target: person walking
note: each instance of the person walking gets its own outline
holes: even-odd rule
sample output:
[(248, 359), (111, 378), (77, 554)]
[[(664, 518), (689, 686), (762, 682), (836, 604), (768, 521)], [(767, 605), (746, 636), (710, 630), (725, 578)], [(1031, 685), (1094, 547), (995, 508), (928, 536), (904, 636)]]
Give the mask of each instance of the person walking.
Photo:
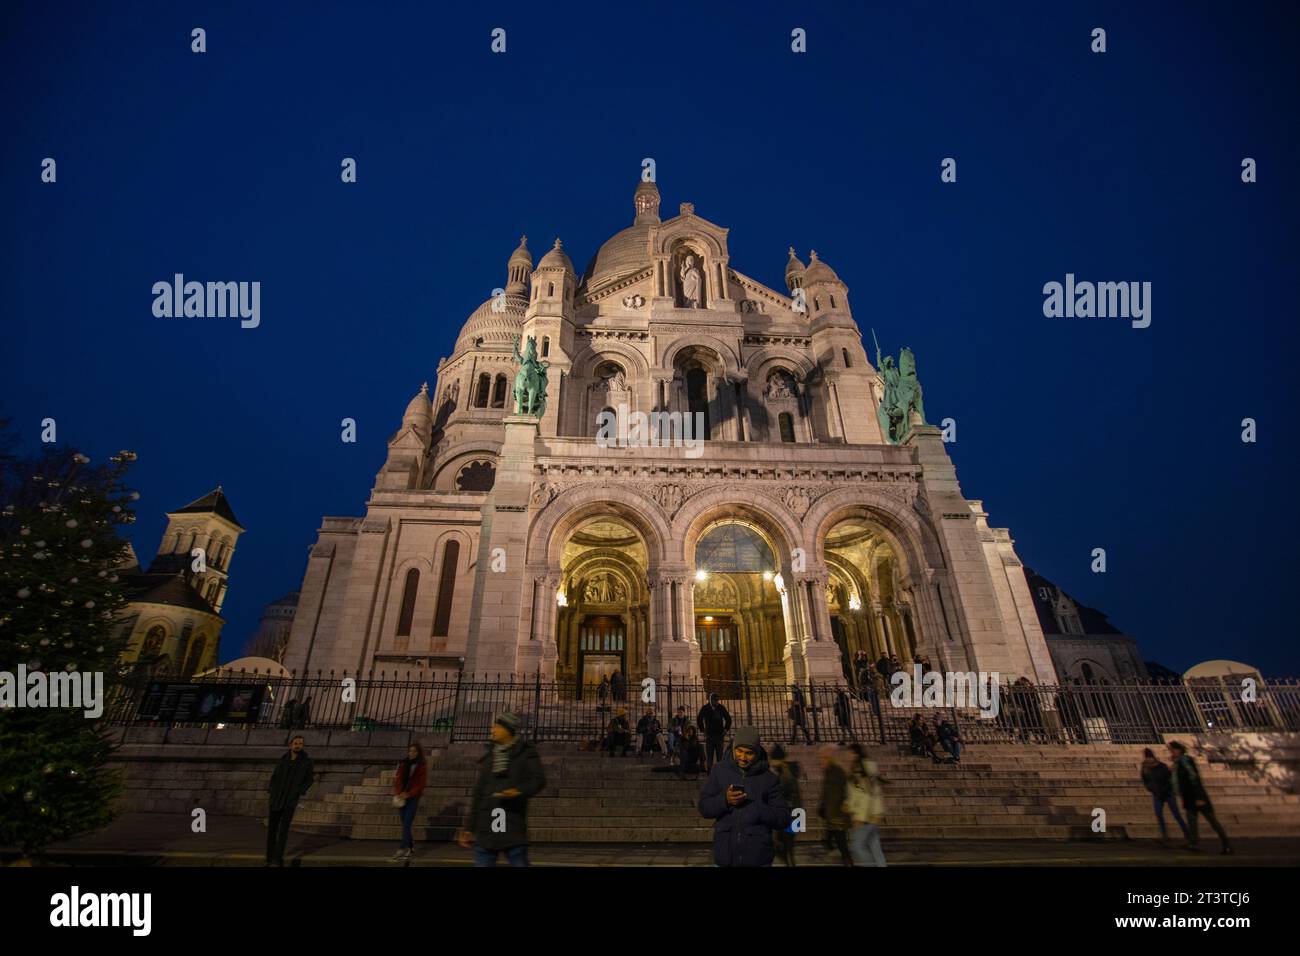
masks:
[(1189, 837), (1188, 828), (1181, 814), (1174, 796), (1171, 769), (1157, 758), (1151, 748), (1144, 748), (1141, 766), (1141, 779), (1144, 786), (1152, 796), (1154, 812), (1159, 826), (1161, 843), (1167, 842), (1167, 830), (1164, 817), (1164, 809), (1167, 804), (1186, 841)]
[(837, 747), (827, 743), (818, 750), (819, 763), (823, 773), (822, 790), (818, 813), (825, 829), (823, 847), (825, 851), (838, 850), (843, 865), (853, 865), (847, 842), (847, 833), (852, 823), (844, 808), (847, 797), (847, 775), (838, 760)]
[(288, 750), (279, 760), (269, 782), (268, 827), (266, 866), (284, 866), (284, 856), (291, 823), (299, 802), (311, 786), (314, 776), (313, 762), (305, 749), (305, 739), (300, 733), (290, 739)]
[(610, 679), (610, 688), (614, 702), (620, 703), (625, 701), (625, 680), (620, 670), (615, 670)]
[[(792, 811), (803, 806), (800, 789), (801, 768), (797, 761), (787, 761), (785, 750), (779, 743), (773, 746), (769, 759), (770, 768), (776, 774), (781, 794), (786, 804)], [(786, 866), (792, 867), (796, 865), (794, 848), (796, 836), (792, 822), (783, 829), (775, 832), (776, 852)]]
[(419, 802), (427, 783), (427, 758), (419, 741), (412, 741), (408, 748), (406, 758), (397, 765), (393, 785), (393, 804), (397, 808), (402, 827), (402, 845), (393, 858), (393, 862), (402, 862), (410, 859), (414, 854), (413, 825)]
[(509, 710), (498, 715), (491, 729), (491, 741), (481, 759), (468, 810), (458, 842), (462, 847), (474, 850), (475, 866), (496, 867), (499, 855), (504, 852), (511, 867), (528, 867), (527, 806), (529, 800), (544, 789), (546, 781), (540, 757), (534, 745), (519, 734), (519, 717)]
[(714, 820), (714, 858), (716, 866), (771, 866), (774, 857), (773, 834), (782, 830), (791, 822), (791, 811), (782, 795), (778, 779), (769, 767), (766, 753), (761, 746), (757, 728), (745, 726), (736, 729), (731, 755), (714, 765), (699, 800), (699, 810), (702, 816)]
[(706, 769), (711, 771), (714, 765), (722, 759), (726, 734), (731, 730), (732, 719), (726, 707), (722, 705), (718, 694), (714, 692), (709, 695), (708, 701), (698, 713), (696, 724), (705, 737), (705, 759)]
[(853, 825), (848, 840), (854, 865), (884, 867), (886, 863), (879, 835), (879, 826), (884, 814), (884, 801), (881, 786), (883, 781), (874, 762), (868, 758), (860, 745), (854, 744), (850, 748), (854, 756), (853, 764), (848, 780), (845, 809)]
[(812, 744), (811, 738), (806, 723), (806, 713), (807, 709), (805, 696), (797, 682), (792, 682), (790, 686), (791, 694), (791, 701), (788, 711), (788, 715), (792, 723), (790, 741), (792, 745), (796, 740), (798, 732), (802, 731), (806, 744)]
[(1181, 798), (1187, 817), (1189, 836), (1184, 848), (1198, 850), (1198, 816), (1204, 816), (1221, 841), (1221, 854), (1226, 855), (1233, 853), (1227, 834), (1218, 820), (1194, 760), (1187, 752), (1186, 747), (1178, 741), (1170, 741), (1167, 745), (1172, 757), (1171, 779), (1174, 794)]
[(842, 743), (847, 738), (851, 740), (857, 740), (852, 725), (852, 707), (850, 697), (844, 688), (835, 690), (835, 703), (834, 710), (837, 722), (840, 728), (840, 738)]

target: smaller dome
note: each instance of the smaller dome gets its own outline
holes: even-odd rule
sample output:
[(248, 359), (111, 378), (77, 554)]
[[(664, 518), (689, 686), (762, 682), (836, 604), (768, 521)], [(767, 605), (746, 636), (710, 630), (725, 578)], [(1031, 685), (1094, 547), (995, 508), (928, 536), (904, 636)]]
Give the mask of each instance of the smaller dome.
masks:
[(508, 294), (520, 294), (526, 292), (527, 288), (528, 277), (533, 268), (532, 257), (526, 246), (526, 234), (520, 238), (520, 244), (509, 257), (507, 269), (507, 283), (504, 291)]
[(553, 248), (544, 255), (538, 264), (537, 269), (554, 268), (559, 268), (571, 273), (574, 271), (572, 263), (567, 254), (563, 251), (561, 240), (557, 237)]
[(660, 195), (656, 184), (652, 181), (640, 181), (634, 192), (634, 205), (636, 212), (634, 224), (656, 223), (660, 221), (659, 211), (660, 201)]
[(811, 250), (810, 255), (810, 262), (804, 274), (804, 283), (808, 285), (818, 282), (841, 282), (835, 272), (825, 263), (819, 259), (816, 250)]
[(532, 256), (526, 246), (527, 236), (522, 235), (518, 246), (511, 255), (508, 261), (511, 266), (519, 263), (525, 265), (531, 272), (532, 266)]
[(403, 424), (412, 426), (427, 433), (432, 424), (432, 414), (431, 403), (426, 382), (422, 386), (419, 392), (409, 403), (403, 416)]
[(786, 266), (785, 273), (785, 278), (787, 286), (791, 291), (799, 287), (804, 276), (806, 267), (798, 258), (793, 247), (789, 247), (789, 259)]

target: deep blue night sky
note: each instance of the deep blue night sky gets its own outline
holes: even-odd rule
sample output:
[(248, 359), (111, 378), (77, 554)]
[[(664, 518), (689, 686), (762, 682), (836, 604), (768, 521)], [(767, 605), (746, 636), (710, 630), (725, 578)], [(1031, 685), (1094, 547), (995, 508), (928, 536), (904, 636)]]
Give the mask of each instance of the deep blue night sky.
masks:
[[(3, 347), (0, 351), (0, 409), (30, 448), (45, 416), (57, 419), (60, 440), (99, 458), (125, 447), (140, 454), (132, 478), (143, 495), (132, 543), (146, 562), (158, 545), (166, 512), (222, 484), (246, 530), (233, 561), (222, 659), (237, 657), (264, 604), (297, 587), (322, 514), (359, 514), (406, 403), (448, 353), (466, 316), (504, 282), (506, 259), (524, 232), (536, 257), (559, 235), (580, 270), (606, 237), (629, 224), (641, 158), (656, 159), (665, 219), (684, 201), (729, 229), (733, 266), (781, 290), (787, 245), (816, 249), (844, 280), (865, 339), (916, 350), (930, 420), (957, 419), (954, 456), (965, 495), (984, 501), (992, 526), (1009, 527), (1024, 561), (1137, 638), (1147, 657), (1180, 670), (1204, 658), (1238, 658), (1276, 675), (1295, 673), (1296, 419), (1297, 7), (1254, 3), (783, 3), (530, 5), (265, 3), (104, 5), (53, 3), (6, 4), (0, 29)], [(235, 319), (155, 319), (150, 286), (179, 272), (192, 279), (261, 281), (262, 326), (245, 331)], [(1041, 287), (1070, 273), (1095, 281), (1151, 281), (1152, 326), (1141, 331), (1118, 319), (1045, 319)], [(342, 157), (358, 159), (358, 184), (340, 183)], [(1107, 548), (1109, 573), (1089, 572), (1092, 548)], [(808, 30), (808, 54), (790, 52), (791, 28)], [(358, 420), (358, 443), (339, 441), (341, 418)], [(190, 53), (192, 27), (207, 29), (208, 53)], [(958, 183), (940, 183), (942, 158), (957, 158)], [(1108, 53), (1089, 52), (1094, 26), (1107, 28)], [(58, 160), (58, 184), (39, 182), (44, 157)], [(507, 29), (507, 54), (490, 53), (490, 31)], [(1245, 156), (1258, 160), (1259, 183), (1240, 182)], [(1240, 441), (1245, 416), (1258, 420), (1258, 443)]]

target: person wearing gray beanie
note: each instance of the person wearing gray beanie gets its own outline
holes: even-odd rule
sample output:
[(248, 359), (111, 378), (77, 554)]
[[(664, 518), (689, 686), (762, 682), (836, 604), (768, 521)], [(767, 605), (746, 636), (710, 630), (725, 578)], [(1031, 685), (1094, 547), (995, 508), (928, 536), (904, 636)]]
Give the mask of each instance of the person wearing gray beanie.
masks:
[(792, 812), (782, 793), (777, 776), (770, 770), (757, 728), (750, 726), (736, 727), (730, 756), (714, 764), (700, 798), (699, 807), (701, 815), (714, 820), (714, 859), (717, 866), (771, 866), (774, 857), (773, 833), (783, 830), (790, 823)]

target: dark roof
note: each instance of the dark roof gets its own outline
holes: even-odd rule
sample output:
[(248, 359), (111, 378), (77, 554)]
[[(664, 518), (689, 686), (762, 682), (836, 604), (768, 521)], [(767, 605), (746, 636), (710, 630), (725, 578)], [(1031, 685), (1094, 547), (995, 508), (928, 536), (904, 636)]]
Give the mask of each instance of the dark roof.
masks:
[(209, 614), (217, 614), (213, 608), (185, 578), (177, 574), (157, 573), (147, 573), (128, 577), (125, 581), (130, 601), (162, 604), (202, 611)]
[[(1053, 607), (1053, 602), (1049, 599), (1045, 601), (1039, 593), (1039, 589), (1044, 587), (1057, 590), (1074, 600), (1068, 593), (1029, 568), (1025, 567), (1026, 578), (1040, 623), (1045, 634), (1059, 634)], [(1074, 601), (1085, 635), (1112, 634), (1124, 633), (1110, 623), (1103, 612)]]
[(1145, 661), (1144, 663), (1150, 677), (1154, 679), (1163, 680), (1167, 680), (1181, 682), (1181, 674), (1157, 662), (1151, 661)]
[(241, 529), (246, 530), (239, 523), (235, 516), (227, 498), (219, 485), (218, 487), (209, 493), (172, 513), (214, 513), (232, 523)]

